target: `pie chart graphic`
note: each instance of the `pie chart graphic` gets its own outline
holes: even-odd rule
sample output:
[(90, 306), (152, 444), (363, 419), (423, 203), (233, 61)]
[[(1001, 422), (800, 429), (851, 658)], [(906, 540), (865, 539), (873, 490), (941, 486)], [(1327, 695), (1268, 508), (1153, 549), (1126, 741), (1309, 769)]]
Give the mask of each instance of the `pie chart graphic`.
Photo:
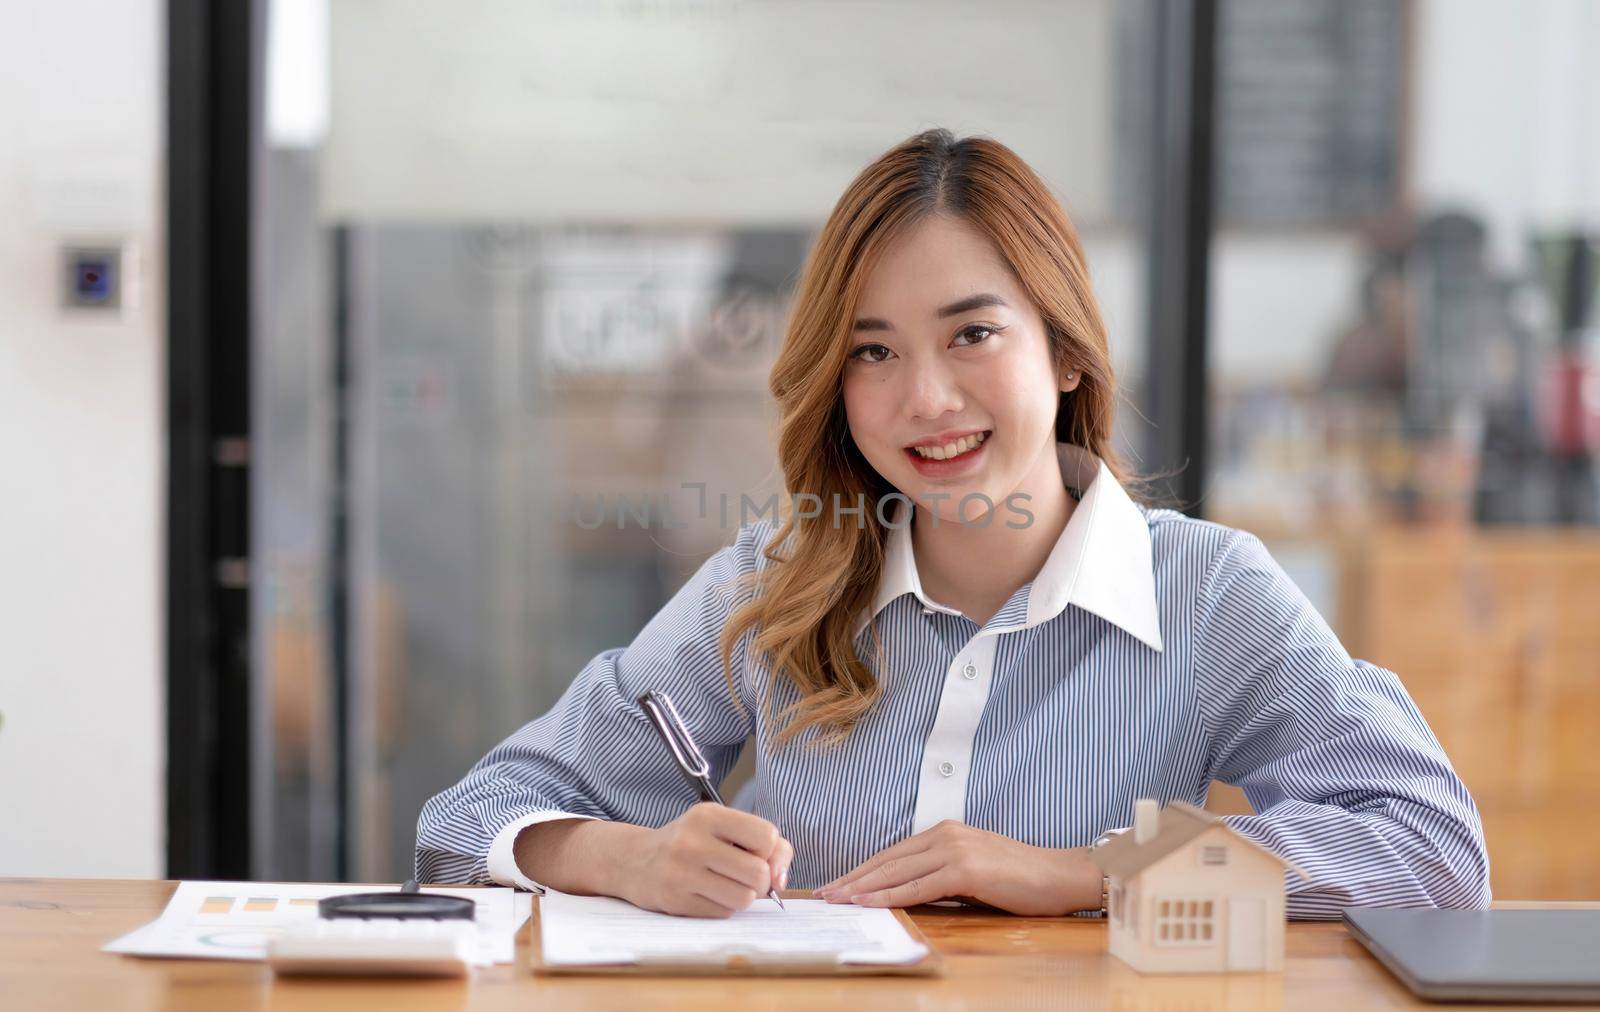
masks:
[(223, 950), (238, 951), (260, 951), (264, 949), (269, 938), (279, 933), (277, 930), (263, 930), (256, 927), (246, 929), (226, 929), (206, 932), (198, 936), (197, 940), (200, 944)]

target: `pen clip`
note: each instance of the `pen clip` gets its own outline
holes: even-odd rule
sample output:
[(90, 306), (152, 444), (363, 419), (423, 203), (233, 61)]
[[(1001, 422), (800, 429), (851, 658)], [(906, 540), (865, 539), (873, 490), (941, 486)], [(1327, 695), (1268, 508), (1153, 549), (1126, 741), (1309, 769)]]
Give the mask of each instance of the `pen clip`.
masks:
[(686, 774), (697, 779), (709, 779), (710, 766), (695, 744), (670, 698), (664, 693), (652, 691), (640, 696), (638, 701), (657, 726), (675, 759)]

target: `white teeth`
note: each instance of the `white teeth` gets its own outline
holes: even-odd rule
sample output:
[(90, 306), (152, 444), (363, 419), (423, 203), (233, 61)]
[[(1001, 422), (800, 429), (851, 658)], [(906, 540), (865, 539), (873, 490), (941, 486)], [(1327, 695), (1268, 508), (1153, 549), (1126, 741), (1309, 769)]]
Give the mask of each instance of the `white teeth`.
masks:
[(918, 455), (930, 459), (941, 460), (951, 458), (975, 448), (986, 439), (986, 433), (977, 433), (941, 446), (920, 446), (912, 448)]

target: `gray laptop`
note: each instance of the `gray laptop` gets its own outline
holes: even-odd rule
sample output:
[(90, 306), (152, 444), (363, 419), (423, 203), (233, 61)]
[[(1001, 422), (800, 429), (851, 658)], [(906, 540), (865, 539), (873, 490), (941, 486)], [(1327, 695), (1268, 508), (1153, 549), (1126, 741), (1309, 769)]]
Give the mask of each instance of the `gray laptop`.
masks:
[(1600, 909), (1493, 910), (1485, 911), (1367, 908), (1346, 909), (1344, 922), (1377, 958), (1417, 995), (1434, 1000), (1501, 1002), (1600, 1002)]

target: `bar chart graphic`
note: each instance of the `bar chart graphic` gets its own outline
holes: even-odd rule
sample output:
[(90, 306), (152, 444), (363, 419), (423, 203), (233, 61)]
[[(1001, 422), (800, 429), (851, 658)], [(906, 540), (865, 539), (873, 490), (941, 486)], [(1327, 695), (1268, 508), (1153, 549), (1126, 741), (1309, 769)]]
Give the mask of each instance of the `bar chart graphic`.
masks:
[(208, 896), (202, 902), (199, 909), (200, 915), (229, 915), (237, 912), (267, 914), (277, 913), (281, 904), (288, 908), (316, 908), (318, 902), (317, 898), (303, 897), (254, 896), (250, 897), (224, 896)]

